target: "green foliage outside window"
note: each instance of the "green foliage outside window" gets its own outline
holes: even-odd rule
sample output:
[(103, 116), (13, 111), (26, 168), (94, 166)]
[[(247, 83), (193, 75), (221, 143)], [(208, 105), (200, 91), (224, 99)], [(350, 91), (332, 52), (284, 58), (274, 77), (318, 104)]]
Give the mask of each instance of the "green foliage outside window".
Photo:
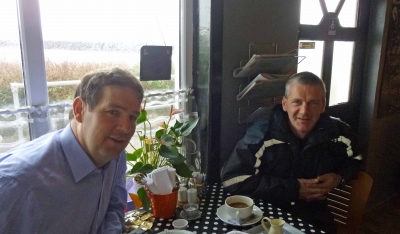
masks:
[[(136, 63), (134, 66), (130, 67), (125, 64), (113, 63), (86, 63), (70, 62), (66, 61), (61, 63), (57, 63), (49, 61), (46, 61), (46, 75), (47, 81), (55, 81), (80, 80), (83, 76), (85, 74), (93, 70), (107, 68), (117, 66), (129, 70), (138, 78), (140, 73), (139, 69), (140, 65)], [(13, 108), (13, 95), (10, 87), (10, 83), (23, 83), (21, 63), (17, 62), (10, 62), (0, 61), (0, 109), (8, 109)], [(48, 86), (48, 92), (50, 104), (71, 101), (73, 97), (76, 87), (76, 85), (71, 85), (67, 86)], [(141, 82), (145, 91), (158, 90), (173, 90), (175, 86), (175, 79), (170, 80)], [(20, 106), (24, 106), (24, 89), (20, 88), (18, 92), (20, 102)]]

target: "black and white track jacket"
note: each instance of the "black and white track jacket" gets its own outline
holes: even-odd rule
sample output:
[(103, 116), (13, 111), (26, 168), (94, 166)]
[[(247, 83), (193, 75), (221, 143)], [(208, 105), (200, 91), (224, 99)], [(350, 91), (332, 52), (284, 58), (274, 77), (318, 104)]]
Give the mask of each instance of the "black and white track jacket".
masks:
[(263, 199), (274, 204), (285, 204), (298, 201), (299, 195), (299, 187), (298, 178), (315, 178), (319, 175), (331, 172), (341, 175), (343, 179), (348, 180), (355, 178), (360, 168), (362, 159), (356, 135), (347, 124), (336, 118), (331, 117), (323, 113), (308, 138), (302, 141), (294, 136), (290, 128), (288, 116), (279, 103), (271, 110), (269, 118), (254, 123), (247, 131), (245, 135), (237, 144), (234, 150), (222, 168), (221, 175), (224, 189), (233, 194), (241, 194)]

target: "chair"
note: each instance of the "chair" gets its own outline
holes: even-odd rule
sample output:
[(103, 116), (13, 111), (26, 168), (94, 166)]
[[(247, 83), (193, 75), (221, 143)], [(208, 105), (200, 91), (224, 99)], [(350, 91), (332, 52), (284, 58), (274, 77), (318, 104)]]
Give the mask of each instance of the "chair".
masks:
[(334, 216), (338, 234), (343, 233), (350, 233), (354, 234), (358, 233), (361, 223), (365, 208), (370, 192), (373, 182), (372, 177), (367, 174), (363, 172), (359, 172), (358, 176), (356, 179), (349, 181), (346, 185), (336, 188), (331, 192), (327, 195), (328, 205), (331, 212)]

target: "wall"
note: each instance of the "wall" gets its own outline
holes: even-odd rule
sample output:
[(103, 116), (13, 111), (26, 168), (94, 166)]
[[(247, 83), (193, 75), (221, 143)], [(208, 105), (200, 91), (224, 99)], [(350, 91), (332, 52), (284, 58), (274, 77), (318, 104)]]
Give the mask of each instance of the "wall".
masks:
[(390, 6), (390, 0), (378, 0), (371, 1), (370, 14), (369, 31), (366, 56), (366, 60), (363, 87), (363, 92), (360, 112), (359, 131), (360, 139), (364, 149), (365, 167), (366, 172), (372, 176), (374, 180), (374, 184), (371, 193), (369, 203), (372, 204), (378, 203), (389, 198), (399, 191), (400, 185), (399, 175), (400, 165), (399, 153), (400, 151), (400, 114), (394, 114), (378, 117), (378, 112), (380, 97), (380, 93), (385, 60), (388, 25), (388, 21), (391, 17)]
[[(300, 1), (258, 0), (222, 0), (220, 1), (212, 1), (211, 20), (210, 93), (210, 125), (209, 138), (210, 148), (208, 154), (208, 175), (217, 181), (219, 175), (219, 169), (224, 160), (228, 157), (237, 142), (243, 135), (247, 126), (238, 122), (238, 109), (247, 102), (236, 102), (236, 96), (239, 91), (239, 86), (248, 84), (249, 80), (241, 78), (233, 78), (233, 70), (239, 66), (240, 61), (248, 59), (248, 46), (251, 41), (264, 41), (277, 42), (279, 46), (279, 52), (285, 52), (297, 47), (297, 36)], [(374, 204), (391, 197), (400, 190), (400, 161), (399, 157), (400, 147), (400, 115), (396, 114), (378, 118), (377, 113), (378, 109), (381, 79), (383, 73), (386, 45), (387, 21), (390, 15), (389, 8), (392, 0), (372, 0), (368, 6), (370, 10), (369, 15), (368, 41), (366, 47), (365, 66), (361, 84), (362, 94), (359, 99), (360, 103), (359, 134), (365, 160), (364, 170), (374, 178), (374, 183), (369, 202)]]
[(238, 120), (239, 114), (239, 107), (246, 106), (246, 101), (236, 101), (236, 96), (239, 92), (240, 84), (243, 87), (248, 84), (249, 78), (233, 78), (233, 69), (240, 67), (240, 60), (249, 60), (249, 44), (253, 41), (264, 41), (278, 44), (278, 53), (283, 53), (297, 48), (300, 1), (294, 0), (283, 1), (279, 0), (225, 0), (223, 6), (223, 32), (222, 37), (223, 41), (222, 64), (221, 105), (220, 153), (221, 163), (227, 158), (233, 149), (236, 143), (245, 134), (246, 124), (239, 124)]

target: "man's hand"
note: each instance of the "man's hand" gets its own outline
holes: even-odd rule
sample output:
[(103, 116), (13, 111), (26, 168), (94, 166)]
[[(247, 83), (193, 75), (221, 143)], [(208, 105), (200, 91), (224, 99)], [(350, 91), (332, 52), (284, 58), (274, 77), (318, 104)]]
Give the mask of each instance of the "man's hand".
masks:
[(298, 179), (300, 186), (299, 193), (300, 199), (304, 199), (308, 201), (318, 200), (322, 200), (326, 198), (326, 194), (327, 194), (336, 187), (338, 186), (341, 180), (341, 176), (337, 174), (333, 173), (326, 173), (328, 174), (321, 175), (314, 179)]

